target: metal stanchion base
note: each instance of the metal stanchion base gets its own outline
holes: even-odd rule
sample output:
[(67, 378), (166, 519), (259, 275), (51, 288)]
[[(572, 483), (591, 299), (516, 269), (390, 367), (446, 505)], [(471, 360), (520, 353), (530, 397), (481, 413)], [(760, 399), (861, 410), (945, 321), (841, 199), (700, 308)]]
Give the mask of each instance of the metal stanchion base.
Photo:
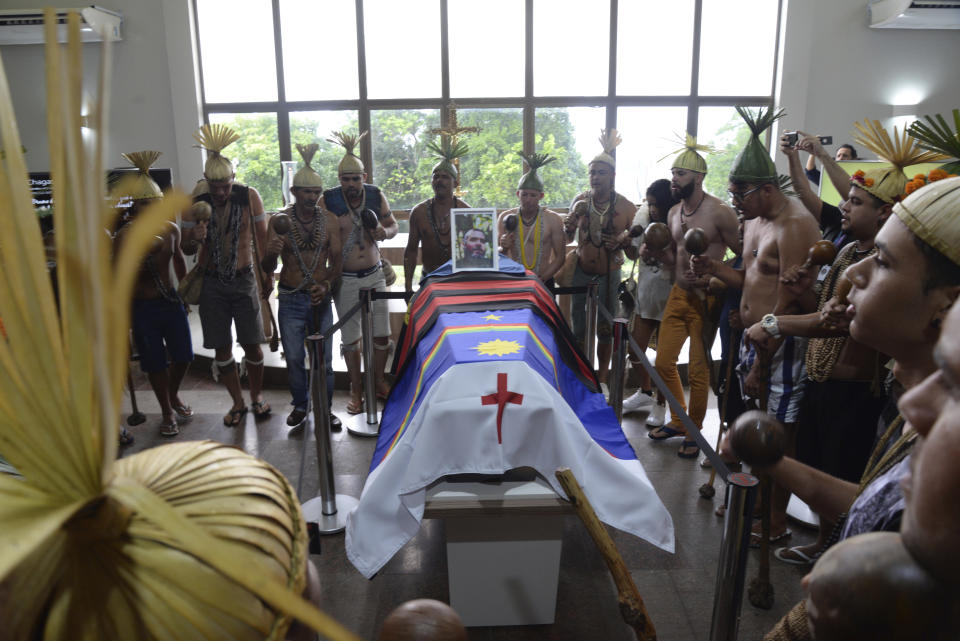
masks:
[(335, 534), (341, 532), (345, 529), (347, 515), (360, 503), (357, 498), (343, 494), (335, 494), (336, 513), (329, 515), (322, 514), (323, 502), (322, 497), (318, 496), (307, 501), (302, 504), (302, 512), (306, 521), (318, 523), (318, 530), (320, 534)]
[(367, 413), (365, 412), (351, 417), (344, 423), (348, 432), (353, 435), (363, 437), (378, 437), (381, 417), (381, 413), (379, 410), (376, 415), (376, 422), (371, 424), (367, 422)]

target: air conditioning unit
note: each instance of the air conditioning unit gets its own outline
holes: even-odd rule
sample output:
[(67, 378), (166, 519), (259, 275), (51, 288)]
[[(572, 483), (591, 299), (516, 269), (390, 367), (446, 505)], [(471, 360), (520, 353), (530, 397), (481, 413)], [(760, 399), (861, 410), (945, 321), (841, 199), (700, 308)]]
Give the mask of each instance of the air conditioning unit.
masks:
[(960, 29), (960, 0), (870, 0), (868, 7), (870, 18), (870, 27), (875, 28), (904, 29)]
[[(122, 13), (91, 5), (87, 7), (71, 9), (56, 9), (59, 42), (66, 42), (67, 24), (68, 13), (74, 12), (81, 14), (81, 37), (84, 42), (97, 42), (105, 39), (121, 40)], [(44, 41), (43, 10), (0, 10), (0, 45), (29, 44), (42, 44)]]

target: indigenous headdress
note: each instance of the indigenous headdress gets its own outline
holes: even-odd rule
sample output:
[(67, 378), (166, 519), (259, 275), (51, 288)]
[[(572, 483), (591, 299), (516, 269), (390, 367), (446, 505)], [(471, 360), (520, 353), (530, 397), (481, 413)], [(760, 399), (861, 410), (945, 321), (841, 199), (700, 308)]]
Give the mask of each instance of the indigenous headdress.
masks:
[(782, 109), (775, 110), (762, 107), (755, 114), (748, 108), (737, 106), (736, 109), (751, 130), (751, 136), (745, 147), (741, 150), (734, 162), (729, 174), (730, 181), (735, 182), (780, 184), (775, 164), (760, 139), (761, 134), (766, 130), (777, 120), (786, 114)]
[(544, 190), (544, 183), (537, 172), (539, 168), (557, 159), (546, 154), (535, 154), (526, 155), (521, 152), (517, 152), (528, 165), (529, 169), (521, 178), (517, 188), (518, 191), (526, 189), (538, 191), (542, 193)]
[(918, 120), (910, 125), (908, 133), (919, 142), (920, 146), (930, 151), (942, 153), (953, 160), (940, 168), (950, 174), (960, 173), (960, 109), (952, 109), (953, 129), (952, 132), (943, 116), (939, 114), (933, 117), (928, 115), (924, 116), (928, 124)]
[(598, 162), (603, 162), (615, 169), (617, 163), (612, 155), (614, 150), (623, 140), (616, 129), (602, 129), (599, 141), (601, 144), (603, 152), (592, 159), (589, 163)]
[(207, 180), (216, 181), (231, 180), (234, 176), (234, 170), (231, 160), (221, 154), (222, 150), (240, 138), (234, 130), (224, 124), (205, 124), (193, 136), (198, 143), (200, 147), (208, 151), (209, 155), (204, 168), (204, 176)]
[(960, 209), (960, 177), (953, 177), (934, 182), (915, 191), (900, 202), (894, 205), (893, 212), (918, 237), (960, 266), (960, 218), (957, 214)]
[(116, 196), (126, 196), (135, 200), (163, 198), (163, 194), (159, 186), (149, 175), (149, 170), (162, 153), (158, 151), (140, 151), (129, 153), (121, 154), (123, 158), (129, 162), (139, 170), (135, 177), (125, 177), (120, 180), (112, 191)]
[(349, 134), (343, 131), (335, 131), (327, 141), (342, 146), (346, 151), (346, 153), (338, 165), (338, 176), (346, 174), (366, 174), (364, 165), (361, 159), (354, 154), (354, 150), (361, 140), (367, 135), (366, 130), (358, 135), (353, 134)]
[[(45, 50), (49, 104), (61, 106), (47, 115), (54, 191), (57, 253), (70, 267), (61, 271), (57, 296), (47, 276), (41, 231), (32, 216), (0, 215), (0, 311), (9, 340), (0, 340), (0, 450), (17, 477), (0, 470), (0, 578), (17, 604), (5, 610), (4, 631), (12, 639), (44, 638), (111, 641), (157, 639), (282, 639), (293, 615), (332, 639), (357, 639), (301, 599), (307, 552), (305, 525), (294, 490), (278, 471), (235, 448), (207, 441), (188, 441), (152, 448), (116, 461), (124, 383), (128, 365), (131, 296), (139, 266), (160, 229), (190, 204), (184, 195), (169, 194), (133, 220), (116, 256), (104, 228), (113, 208), (105, 201), (102, 161), (106, 135), (86, 144), (66, 145), (64, 140), (80, 140), (81, 93), (71, 83), (84, 76), (81, 56), (67, 56), (53, 37)], [(27, 211), (31, 202), (24, 155), (10, 152), (0, 160), (0, 212)], [(0, 147), (18, 150), (20, 142), (6, 80), (0, 93)], [(68, 17), (68, 50), (80, 50), (80, 15), (71, 11)], [(46, 27), (57, 24), (54, 9), (45, 9)], [(108, 104), (103, 81), (94, 105)]]
[(851, 175), (851, 183), (863, 189), (875, 197), (888, 204), (895, 203), (903, 198), (908, 178), (904, 172), (904, 168), (914, 164), (945, 159), (940, 153), (923, 150), (915, 139), (908, 135), (906, 131), (899, 133), (894, 126), (893, 139), (877, 120), (865, 120), (864, 124), (854, 123), (859, 133), (854, 135), (854, 140), (865, 147), (890, 164), (864, 172), (860, 170)]
[(439, 170), (449, 173), (455, 180), (460, 178), (455, 162), (459, 158), (465, 156), (469, 151), (468, 145), (464, 142), (456, 141), (450, 136), (446, 135), (442, 135), (439, 143), (432, 141), (427, 143), (426, 147), (439, 161), (431, 168), (431, 174)]
[(305, 145), (297, 143), (296, 147), (305, 165), (294, 175), (292, 187), (310, 187), (322, 189), (322, 180), (320, 176), (311, 166), (311, 162), (315, 154), (319, 147), (318, 143), (313, 143)]
[(698, 144), (696, 138), (685, 132), (685, 138), (678, 137), (678, 141), (683, 145), (680, 149), (673, 152), (678, 154), (672, 164), (672, 168), (679, 169), (683, 169), (705, 174), (708, 172), (706, 160), (697, 152), (711, 153), (716, 152), (714, 148), (708, 145)]

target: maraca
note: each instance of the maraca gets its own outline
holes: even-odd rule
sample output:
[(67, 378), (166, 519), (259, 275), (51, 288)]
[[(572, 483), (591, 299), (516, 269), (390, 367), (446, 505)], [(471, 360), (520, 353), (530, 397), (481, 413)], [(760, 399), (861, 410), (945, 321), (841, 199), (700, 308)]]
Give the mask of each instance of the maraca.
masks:
[(644, 232), (644, 242), (651, 251), (656, 252), (661, 251), (671, 244), (671, 236), (668, 226), (661, 222), (651, 222), (646, 228)]
[(784, 454), (784, 432), (781, 424), (765, 412), (758, 410), (751, 410), (739, 416), (731, 427), (730, 436), (730, 443), (738, 458), (752, 466), (769, 466), (780, 460)]
[(706, 252), (709, 246), (709, 240), (704, 229), (695, 227), (688, 230), (684, 237), (684, 246), (687, 252), (692, 256), (698, 256)]
[(290, 216), (285, 213), (277, 213), (271, 217), (271, 225), (276, 234), (280, 236), (286, 235), (291, 230), (291, 223)]
[(820, 266), (832, 263), (836, 257), (837, 253), (837, 248), (831, 241), (825, 240), (818, 240), (809, 250), (807, 259), (802, 268), (806, 270), (815, 265)]
[(839, 280), (834, 291), (834, 295), (840, 304), (847, 305), (849, 304), (848, 295), (852, 288), (853, 284), (844, 274), (839, 277)]
[(186, 218), (190, 219), (196, 223), (202, 223), (208, 221), (212, 215), (212, 209), (209, 203), (201, 200), (193, 203)]
[(512, 233), (517, 229), (518, 225), (518, 218), (516, 214), (511, 214), (506, 216), (504, 220), (504, 225), (505, 229), (508, 233)]
[(370, 230), (376, 229), (379, 223), (377, 216), (371, 209), (366, 209), (361, 212), (360, 217), (364, 227)]

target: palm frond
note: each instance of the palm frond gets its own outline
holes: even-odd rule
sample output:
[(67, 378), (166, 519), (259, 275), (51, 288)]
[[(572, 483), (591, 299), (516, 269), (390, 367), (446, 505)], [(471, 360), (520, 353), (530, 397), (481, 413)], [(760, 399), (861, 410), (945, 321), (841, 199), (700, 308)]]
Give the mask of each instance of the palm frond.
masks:
[(520, 151), (516, 153), (522, 157), (531, 171), (534, 171), (545, 165), (555, 161), (556, 158), (544, 153), (544, 154), (535, 153), (527, 155)]
[(304, 145), (300, 143), (296, 143), (296, 148), (307, 167), (311, 167), (311, 163), (314, 156), (319, 148), (319, 144), (315, 143)]
[(734, 107), (744, 120), (750, 129), (753, 136), (758, 138), (766, 130), (777, 120), (787, 115), (782, 108), (779, 109), (760, 107), (755, 114), (749, 108), (740, 106)]
[(240, 138), (240, 136), (233, 129), (226, 125), (217, 123), (211, 124), (208, 123), (203, 125), (198, 132), (193, 134), (194, 139), (198, 142), (200, 147), (214, 153), (219, 153), (225, 148)]
[(880, 157), (901, 170), (908, 166), (925, 162), (932, 162), (949, 159), (939, 152), (924, 150), (919, 144), (917, 140), (909, 135), (905, 129), (901, 134), (896, 126), (893, 129), (893, 136), (881, 125), (880, 121), (866, 119), (863, 124), (858, 122), (854, 124), (858, 132), (854, 134), (854, 140)]
[(920, 120), (913, 122), (908, 129), (909, 135), (916, 139), (921, 147), (929, 151), (941, 153), (954, 159), (960, 159), (960, 109), (952, 109), (953, 121), (953, 130), (941, 114), (923, 116), (927, 123)]

